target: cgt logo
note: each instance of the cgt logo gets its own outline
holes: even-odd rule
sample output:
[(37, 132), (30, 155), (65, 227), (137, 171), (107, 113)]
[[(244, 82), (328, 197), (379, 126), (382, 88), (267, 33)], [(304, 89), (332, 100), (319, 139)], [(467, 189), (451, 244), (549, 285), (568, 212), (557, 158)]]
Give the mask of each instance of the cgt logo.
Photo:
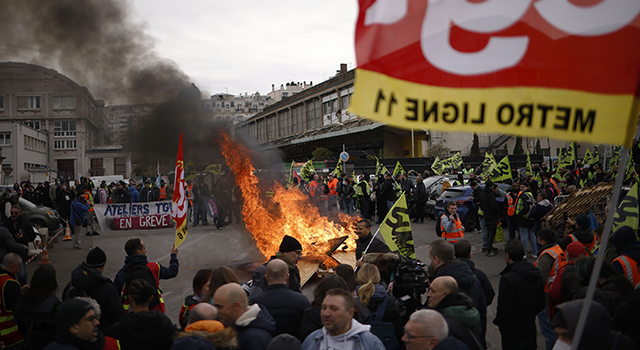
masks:
[[(533, 0), (487, 0), (480, 2), (470, 2), (466, 0), (429, 0), (420, 33), (420, 45), (423, 56), (433, 66), (445, 72), (462, 76), (492, 73), (515, 66), (525, 57), (530, 44), (530, 37), (526, 35), (508, 36), (491, 36), (484, 48), (475, 52), (461, 52), (453, 47), (450, 40), (452, 25), (473, 33), (484, 34), (499, 32), (517, 23), (531, 7)], [(567, 0), (540, 0), (533, 3), (533, 7), (543, 19), (557, 29), (569, 35), (588, 37), (605, 35), (615, 32), (631, 23), (640, 12), (640, 0), (604, 0), (593, 6), (579, 6)], [(376, 0), (365, 11), (364, 26), (396, 24), (406, 18), (409, 10), (409, 0)]]

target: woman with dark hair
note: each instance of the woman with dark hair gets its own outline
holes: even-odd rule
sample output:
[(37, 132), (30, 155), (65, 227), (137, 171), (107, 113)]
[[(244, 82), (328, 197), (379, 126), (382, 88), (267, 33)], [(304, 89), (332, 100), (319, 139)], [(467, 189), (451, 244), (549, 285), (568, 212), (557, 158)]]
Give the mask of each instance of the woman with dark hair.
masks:
[(179, 323), (182, 331), (187, 326), (190, 310), (201, 301), (206, 301), (205, 296), (209, 292), (210, 280), (213, 269), (200, 269), (193, 278), (192, 286), (194, 294), (187, 296), (184, 301), (179, 314)]
[(236, 283), (240, 284), (237, 277), (232, 269), (227, 266), (221, 266), (216, 268), (211, 272), (208, 293), (204, 293), (204, 300), (214, 305), (213, 296), (219, 287), (225, 284), (232, 283)]
[(322, 302), (328, 290), (336, 288), (341, 288), (349, 291), (348, 286), (342, 277), (335, 275), (328, 275), (321, 280), (315, 288), (313, 294), (314, 298), (311, 304), (311, 307), (305, 310), (301, 321), (299, 338), (302, 342), (310, 334), (316, 330), (320, 329), (324, 326), (321, 320), (321, 308)]
[(345, 264), (341, 264), (336, 267), (335, 271), (336, 275), (337, 275), (343, 278), (347, 285), (347, 290), (353, 293), (354, 297), (355, 295), (356, 283), (356, 279), (354, 269), (349, 265)]
[(155, 294), (156, 287), (143, 279), (135, 279), (126, 287), (132, 313), (125, 314), (121, 319), (108, 329), (104, 334), (119, 340), (122, 350), (135, 349), (148, 349), (169, 350), (173, 343), (173, 337), (178, 331), (174, 326), (172, 322), (163, 312), (155, 310), (149, 311), (149, 305)]
[(55, 340), (57, 336), (57, 330), (55, 322), (56, 311), (61, 302), (56, 295), (58, 288), (56, 276), (56, 272), (52, 265), (48, 264), (39, 267), (33, 274), (30, 287), (20, 298), (15, 308), (14, 312), (20, 333), (24, 340), (24, 349), (42, 349)]

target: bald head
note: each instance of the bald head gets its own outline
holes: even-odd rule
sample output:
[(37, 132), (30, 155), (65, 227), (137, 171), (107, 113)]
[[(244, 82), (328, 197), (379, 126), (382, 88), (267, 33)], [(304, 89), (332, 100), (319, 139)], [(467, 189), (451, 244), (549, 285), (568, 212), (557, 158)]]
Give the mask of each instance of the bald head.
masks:
[(267, 264), (266, 269), (266, 278), (269, 285), (278, 284), (287, 284), (287, 278), (289, 273), (289, 269), (287, 265), (283, 260), (279, 259), (274, 259)]
[(238, 283), (231, 283), (220, 286), (216, 291), (214, 295), (214, 306), (218, 309), (222, 323), (227, 327), (232, 326), (240, 316), (248, 310), (248, 300), (247, 295), (243, 288)]
[(457, 282), (453, 277), (449, 276), (440, 276), (435, 279), (432, 283), (432, 284), (436, 284), (437, 287), (443, 291), (448, 294), (453, 293), (458, 293), (458, 286)]
[(190, 311), (189, 316), (188, 323), (191, 324), (198, 321), (205, 320), (219, 320), (219, 313), (216, 307), (206, 302), (199, 303)]
[(12, 273), (15, 274), (19, 271), (23, 263), (22, 259), (18, 254), (14, 253), (10, 253), (6, 255), (5, 255), (2, 261), (2, 267), (3, 269)]

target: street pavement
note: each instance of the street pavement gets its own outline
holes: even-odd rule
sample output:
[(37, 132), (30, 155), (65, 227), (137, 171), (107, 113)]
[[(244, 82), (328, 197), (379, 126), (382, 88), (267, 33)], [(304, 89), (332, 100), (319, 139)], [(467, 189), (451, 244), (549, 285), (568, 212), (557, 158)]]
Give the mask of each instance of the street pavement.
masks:
[[(240, 225), (228, 225), (222, 230), (216, 230), (213, 225), (190, 227), (186, 241), (179, 248), (180, 272), (176, 278), (161, 281), (160, 286), (166, 306), (167, 315), (177, 324), (179, 311), (185, 297), (192, 294), (192, 279), (198, 270), (204, 268), (213, 268), (224, 265), (232, 267), (236, 272), (241, 282), (250, 279), (252, 270), (264, 261), (246, 229)], [(175, 229), (157, 229), (152, 230), (108, 231), (94, 237), (82, 237), (83, 250), (73, 249), (71, 241), (63, 242), (61, 234), (59, 243), (54, 244), (49, 251), (49, 259), (56, 269), (59, 287), (58, 297), (70, 279), (72, 270), (85, 259), (90, 247), (98, 246), (106, 252), (108, 258), (104, 274), (113, 279), (118, 271), (123, 266), (125, 257), (124, 244), (129, 238), (140, 237), (147, 246), (149, 261), (155, 261), (165, 266), (169, 265), (170, 250), (174, 241)], [(497, 294), (500, 273), (505, 266), (503, 243), (493, 244), (500, 250), (496, 257), (488, 257), (481, 251), (481, 235), (467, 232), (464, 236), (472, 243), (472, 259), (480, 269), (486, 273)], [(428, 256), (429, 244), (438, 238), (435, 233), (435, 220), (426, 219), (424, 224), (412, 224), (412, 228), (417, 258), (426, 264), (431, 263)], [(500, 336), (497, 328), (491, 323), (496, 314), (497, 295), (487, 310), (488, 325), (487, 338), (489, 349), (500, 349)], [(36, 258), (28, 267), (29, 278), (38, 266), (41, 258)], [(311, 298), (313, 282), (302, 291)], [(538, 349), (544, 349), (543, 338), (538, 334)], [(378, 225), (373, 225), (372, 234), (376, 231)]]

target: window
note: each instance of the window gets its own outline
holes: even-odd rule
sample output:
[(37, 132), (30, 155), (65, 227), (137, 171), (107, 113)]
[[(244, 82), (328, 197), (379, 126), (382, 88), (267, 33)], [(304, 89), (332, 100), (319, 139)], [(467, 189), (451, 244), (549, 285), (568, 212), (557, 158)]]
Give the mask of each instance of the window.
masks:
[(9, 133), (0, 133), (0, 145), (10, 145), (11, 143), (11, 134)]
[(76, 97), (74, 96), (56, 96), (53, 98), (54, 106), (54, 110), (68, 110), (75, 109), (76, 107)]
[(346, 109), (349, 107), (350, 103), (350, 96), (352, 95), (341, 96), (341, 107), (342, 109)]
[(241, 116), (237, 116), (237, 121), (239, 122), (243, 122), (243, 116), (239, 115)]
[(230, 104), (231, 107), (234, 107), (234, 101), (231, 101)]
[(0, 97), (0, 110), (3, 110), (4, 108), (4, 97)]
[(114, 158), (114, 175), (118, 175), (127, 176), (126, 171), (127, 171), (127, 167), (126, 158)]
[(217, 121), (222, 121), (222, 116), (217, 116)]
[(22, 123), (27, 126), (28, 126), (37, 130), (40, 130), (40, 121), (26, 121)]
[(54, 124), (54, 136), (76, 136), (76, 122), (74, 121), (55, 121)]
[(76, 149), (77, 144), (76, 140), (54, 140), (54, 149), (60, 150), (69, 149)]
[(230, 116), (226, 116), (226, 121), (230, 121), (231, 119), (231, 117)]
[(245, 107), (250, 107), (251, 103), (250, 101), (245, 101)]
[(282, 92), (282, 97), (288, 97), (288, 92)]
[(253, 105), (253, 112), (257, 112), (258, 110), (258, 106), (257, 105)]
[(94, 158), (90, 160), (91, 166), (91, 168), (89, 169), (91, 176), (103, 176), (105, 171), (104, 167), (103, 166), (103, 158)]
[(40, 109), (40, 97), (38, 96), (24, 96), (20, 97), (17, 97), (18, 107), (19, 111), (21, 109)]

